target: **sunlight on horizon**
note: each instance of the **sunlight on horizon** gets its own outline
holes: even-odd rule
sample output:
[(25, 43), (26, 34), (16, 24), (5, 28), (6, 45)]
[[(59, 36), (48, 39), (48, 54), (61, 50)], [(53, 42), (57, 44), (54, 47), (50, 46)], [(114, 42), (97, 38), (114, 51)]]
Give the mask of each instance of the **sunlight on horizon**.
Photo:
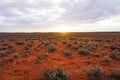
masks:
[(60, 32), (64, 33), (68, 32), (72, 32), (72, 28), (70, 26), (64, 25), (63, 26), (55, 27), (53, 28), (53, 32)]

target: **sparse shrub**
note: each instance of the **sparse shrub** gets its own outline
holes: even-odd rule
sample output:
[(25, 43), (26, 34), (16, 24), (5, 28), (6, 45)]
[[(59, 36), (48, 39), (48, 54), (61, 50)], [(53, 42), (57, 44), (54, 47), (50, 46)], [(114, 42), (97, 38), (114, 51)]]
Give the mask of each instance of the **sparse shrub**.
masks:
[(100, 57), (101, 55), (97, 53), (93, 53), (95, 54), (91, 54), (91, 56), (96, 57)]
[(106, 42), (111, 42), (111, 40), (109, 39), (107, 39)]
[(91, 50), (96, 50), (97, 47), (90, 45), (92, 46), (88, 46), (88, 50), (93, 51)]
[(103, 59), (104, 62), (110, 62), (111, 60), (112, 59), (108, 56), (105, 56)]
[(120, 80), (120, 69), (112, 69), (111, 71), (111, 75), (114, 79), (115, 77), (115, 80)]
[(33, 48), (37, 51), (40, 51), (39, 48), (40, 47)]
[(85, 71), (91, 80), (96, 80), (103, 77), (104, 74), (103, 73), (101, 68), (96, 66), (94, 67), (95, 66), (91, 66), (87, 67)]
[(25, 50), (29, 50), (33, 45), (33, 42), (28, 43), (25, 47)]
[(120, 60), (120, 55), (119, 50), (117, 53), (117, 51), (113, 53), (109, 56), (113, 59)]
[(25, 50), (29, 50), (31, 48), (29, 46), (25, 46)]
[(61, 42), (64, 44), (66, 44), (66, 41)]
[(77, 45), (73, 45), (72, 48), (74, 50), (78, 50), (79, 48), (79, 46)]
[(57, 45), (57, 41), (53, 41), (52, 43), (56, 45)]
[(0, 57), (2, 57), (6, 55), (7, 54), (3, 51), (0, 51)]
[(80, 49), (79, 52), (79, 54), (85, 55), (85, 56), (90, 54), (90, 51), (86, 49)]
[(42, 42), (43, 39), (40, 39), (39, 42)]
[(116, 50), (116, 49), (120, 51), (120, 46), (116, 44), (112, 44), (114, 45), (111, 45), (110, 49), (111, 47), (111, 50)]
[(10, 49), (14, 47), (12, 45), (8, 45), (9, 50)]
[(75, 40), (77, 38), (72, 37), (70, 38), (68, 39), (70, 40)]
[(29, 42), (27, 45), (27, 46), (32, 47), (33, 46), (33, 42)]
[(2, 62), (11, 62), (15, 59), (12, 57), (10, 58), (6, 59)]
[(24, 41), (16, 41), (15, 43), (18, 45), (20, 45), (24, 44)]
[(66, 49), (67, 50), (63, 50), (63, 54), (67, 56), (71, 56), (72, 55), (70, 51)]
[(73, 45), (70, 43), (65, 44), (68, 46), (66, 47), (71, 47)]
[(55, 68), (48, 69), (44, 71), (44, 77), (43, 78), (39, 78), (36, 80), (69, 80), (69, 75), (67, 71), (59, 67), (55, 67)]
[(9, 47), (5, 46), (2, 46), (4, 45), (0, 46), (0, 50), (5, 50)]
[(88, 49), (91, 50), (96, 50), (98, 46), (98, 43), (94, 42), (90, 42), (92, 41), (88, 42)]
[(49, 45), (49, 44), (48, 42), (43, 45), (47, 46)]
[(19, 53), (15, 53), (13, 56), (13, 58), (18, 58), (20, 56)]
[(28, 51), (30, 50), (25, 50), (23, 53), (24, 56), (28, 56), (30, 52)]
[(77, 44), (79, 42), (76, 41), (74, 42), (73, 43), (73, 44)]
[(48, 47), (48, 52), (53, 52), (57, 49), (55, 45), (54, 44), (50, 44)]
[(84, 45), (83, 41), (82, 43), (81, 41), (79, 44), (79, 47), (83, 47)]

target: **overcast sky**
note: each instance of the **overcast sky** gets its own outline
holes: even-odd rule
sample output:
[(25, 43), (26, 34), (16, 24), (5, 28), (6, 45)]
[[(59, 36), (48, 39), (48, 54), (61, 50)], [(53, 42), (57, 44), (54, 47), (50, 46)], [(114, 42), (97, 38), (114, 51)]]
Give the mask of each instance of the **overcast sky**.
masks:
[(0, 32), (48, 32), (55, 31), (58, 29), (66, 27), (70, 29), (69, 30), (74, 32), (77, 31), (120, 31), (120, 0), (0, 0)]

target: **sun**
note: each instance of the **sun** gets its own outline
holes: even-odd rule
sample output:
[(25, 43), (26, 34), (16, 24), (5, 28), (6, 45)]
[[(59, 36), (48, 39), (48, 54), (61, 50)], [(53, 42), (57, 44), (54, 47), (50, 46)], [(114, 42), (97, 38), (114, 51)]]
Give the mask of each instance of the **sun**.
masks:
[(55, 28), (55, 32), (63, 32), (61, 33), (71, 32), (71, 28), (67, 26), (60, 26)]

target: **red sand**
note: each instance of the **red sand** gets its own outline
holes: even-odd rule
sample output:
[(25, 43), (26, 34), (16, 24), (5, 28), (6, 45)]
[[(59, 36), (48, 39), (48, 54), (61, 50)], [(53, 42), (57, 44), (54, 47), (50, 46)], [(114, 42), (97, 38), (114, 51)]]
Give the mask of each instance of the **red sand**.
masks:
[[(43, 75), (42, 73), (45, 69), (59, 66), (62, 67), (63, 67), (69, 72), (70, 76), (70, 80), (88, 80), (88, 77), (84, 71), (84, 67), (85, 68), (90, 65), (95, 65), (100, 66), (105, 74), (109, 75), (110, 73), (109, 71), (113, 68), (120, 68), (120, 61), (113, 59), (111, 59), (111, 61), (107, 63), (108, 62), (103, 62), (103, 58), (102, 54), (108, 56), (113, 52), (115, 52), (110, 49), (110, 46), (113, 44), (120, 44), (120, 33), (87, 33), (63, 34), (62, 35), (58, 33), (57, 36), (60, 35), (60, 38), (58, 38), (57, 43), (57, 49), (55, 52), (49, 53), (48, 54), (47, 47), (39, 48), (39, 52), (34, 49), (40, 44), (41, 45), (45, 45), (41, 43), (56, 39), (51, 35), (57, 35), (54, 33), (47, 33), (43, 35), (37, 35), (40, 33), (32, 34), (24, 34), (20, 33), (22, 34), (1, 34), (0, 36), (1, 41), (3, 40), (6, 42), (2, 42), (0, 44), (4, 43), (11, 44), (13, 47), (14, 52), (3, 57), (0, 57), (0, 60), (1, 62), (5, 60), (6, 59), (11, 58), (15, 53), (19, 53), (20, 55), (19, 57), (14, 59), (14, 60), (9, 62), (5, 62), (0, 65), (0, 80), (35, 80)], [(90, 51), (90, 55), (89, 56), (85, 56), (78, 54), (78, 50), (73, 50), (65, 46), (67, 45), (62, 43), (63, 38), (65, 38), (65, 41), (68, 42), (70, 41), (66, 40), (72, 37), (75, 37), (75, 40), (72, 40), (72, 42), (76, 41), (80, 41), (84, 42), (85, 40), (89, 40), (93, 42), (97, 42), (99, 45), (96, 50), (94, 50)], [(33, 41), (34, 43), (32, 47), (30, 49), (30, 53), (28, 56), (24, 56), (22, 55), (25, 46), (29, 41)], [(15, 39), (21, 40), (28, 39), (26, 38), (33, 39), (35, 39), (36, 40), (32, 40), (24, 41), (24, 44), (20, 45), (15, 44)], [(61, 51), (65, 49), (69, 49), (71, 51), (72, 55), (70, 56), (65, 56)], [(43, 55), (46, 54), (46, 56), (43, 56), (39, 62), (38, 64), (36, 61), (38, 55)], [(43, 40), (41, 41), (43, 42), (38, 41), (41, 39)], [(107, 42), (106, 40), (110, 40), (110, 43), (109, 41)], [(99, 57), (95, 56), (98, 55), (99, 55)], [(23, 35), (27, 35), (27, 37), (25, 36)], [(86, 41), (85, 45), (87, 43)], [(32, 38), (31, 37), (33, 34)], [(33, 36), (35, 35), (37, 36)], [(43, 39), (41, 38), (45, 38)], [(73, 43), (72, 45), (74, 45)], [(14, 41), (11, 41), (12, 40)]]

